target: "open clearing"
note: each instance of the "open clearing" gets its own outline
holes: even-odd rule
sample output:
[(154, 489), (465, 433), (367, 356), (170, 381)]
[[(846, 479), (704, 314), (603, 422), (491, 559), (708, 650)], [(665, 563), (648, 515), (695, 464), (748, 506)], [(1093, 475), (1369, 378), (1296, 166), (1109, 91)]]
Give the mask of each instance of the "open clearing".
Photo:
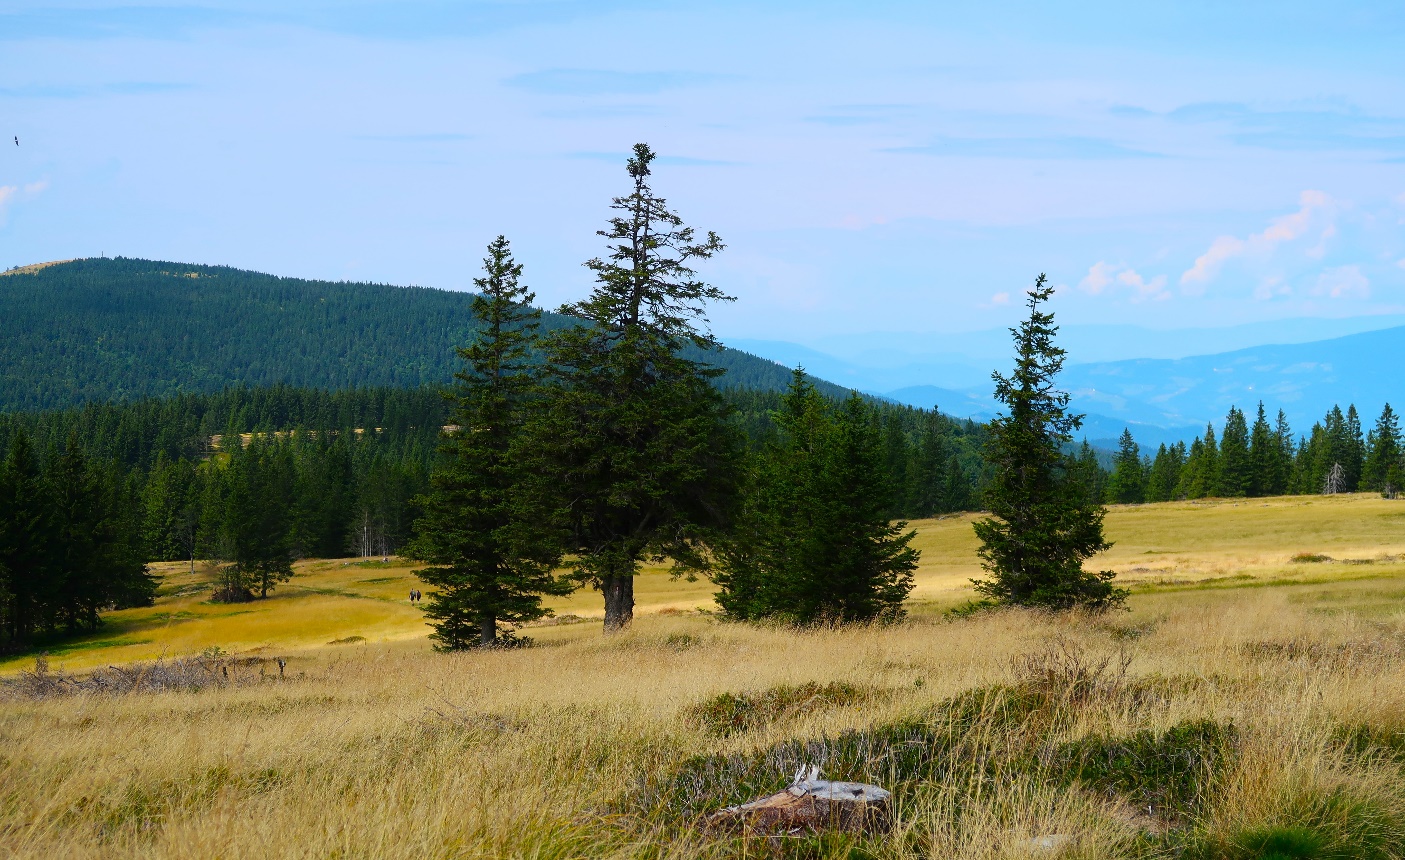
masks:
[[(1115, 547), (1092, 564), (1118, 572), (1120, 581), (1138, 592), (1397, 578), (1405, 574), (1405, 503), (1384, 500), (1373, 494), (1184, 502), (1110, 508), (1105, 528)], [(117, 663), (194, 653), (213, 646), (235, 653), (279, 654), (314, 651), (338, 640), (379, 643), (426, 639), (430, 631), (419, 609), (407, 602), (410, 589), (423, 586), (413, 574), (414, 565), (395, 560), (312, 560), (298, 563), (296, 578), (278, 587), (267, 600), (237, 605), (210, 604), (204, 580), (184, 563), (161, 563), (153, 567), (165, 579), (155, 606), (104, 614), (104, 628), (92, 636), (48, 647), (51, 667), (75, 671)], [(981, 575), (971, 523), (978, 515), (961, 515), (914, 522), (922, 558), (909, 608), (916, 617), (955, 607), (973, 597), (968, 581)], [(715, 609), (710, 582), (672, 579), (663, 567), (648, 570), (636, 583), (636, 618)], [(604, 614), (600, 594), (587, 588), (550, 604), (558, 615), (598, 621)], [(528, 634), (543, 643), (599, 634), (598, 622), (537, 628)], [(31, 666), (32, 655), (0, 661), (0, 674)], [(1328, 556), (1334, 561), (1311, 564), (1293, 563), (1290, 557), (1302, 553)]]
[[(1134, 588), (1130, 611), (1096, 619), (1010, 611), (950, 620), (942, 612), (971, 598), (967, 580), (978, 573), (969, 515), (915, 523), (923, 559), (909, 623), (888, 627), (798, 632), (718, 623), (695, 609), (710, 606), (710, 587), (651, 572), (640, 579), (635, 628), (605, 640), (594, 622), (537, 627), (528, 632), (541, 647), (493, 653), (433, 654), (407, 594), (415, 582), (408, 565), (311, 560), (267, 602), (213, 606), (181, 565), (171, 565), (156, 607), (113, 613), (98, 637), (51, 650), (51, 668), (72, 671), (217, 647), (247, 658), (286, 657), (287, 673), (245, 658), (228, 682), (186, 692), (0, 700), (0, 844), (6, 857), (661, 857), (732, 856), (993, 858), (1000, 857), (1405, 857), (1405, 504), (1362, 495), (1113, 507), (1106, 522), (1116, 546), (1101, 562)], [(865, 839), (747, 839), (693, 828), (697, 814), (783, 786), (793, 763), (816, 758), (834, 778), (865, 778), (896, 789), (893, 832)], [(555, 604), (558, 613), (599, 617), (599, 595), (586, 591)], [(30, 656), (3, 664), (8, 675), (34, 663)], [(1281, 842), (1300, 853), (1268, 853)], [(1053, 836), (1056, 850), (1029, 841)]]

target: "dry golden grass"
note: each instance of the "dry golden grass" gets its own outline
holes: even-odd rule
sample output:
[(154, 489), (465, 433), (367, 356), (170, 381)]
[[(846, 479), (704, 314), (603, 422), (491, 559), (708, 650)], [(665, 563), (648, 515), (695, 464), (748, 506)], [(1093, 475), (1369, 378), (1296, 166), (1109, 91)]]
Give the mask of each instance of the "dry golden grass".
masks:
[[(1166, 857), (1160, 834), (1169, 826), (1194, 836), (1185, 849), (1205, 858), (1270, 856), (1235, 844), (1266, 828), (1310, 825), (1322, 833), (1380, 831), (1384, 852), (1286, 855), (1405, 857), (1405, 770), (1385, 753), (1405, 727), (1405, 564), (1385, 559), (1405, 551), (1405, 505), (1355, 497), (1113, 509), (1107, 524), (1118, 545), (1104, 562), (1138, 584), (1129, 612), (1098, 618), (1003, 611), (952, 621), (935, 610), (970, 598), (963, 582), (977, 572), (967, 516), (919, 523), (924, 560), (913, 620), (892, 627), (799, 631), (719, 624), (703, 614), (663, 612), (706, 604), (709, 589), (651, 573), (640, 585), (641, 612), (632, 631), (606, 640), (592, 623), (533, 628), (538, 647), (490, 653), (432, 654), (416, 611), (403, 601), (412, 584), (407, 567), (311, 562), (268, 603), (235, 608), (206, 605), (175, 575), (158, 605), (106, 635), (151, 639), (149, 644), (94, 647), (53, 657), (72, 671), (118, 659), (184, 653), (210, 646), (288, 658), (287, 676), (195, 692), (0, 700), (0, 855), (8, 857), (523, 857), (540, 858), (757, 856), (991, 858), (1053, 856), (1027, 840), (1052, 833), (1075, 837), (1059, 857)], [(902, 793), (894, 832), (861, 845), (741, 842), (701, 833), (635, 802), (641, 782), (677, 772), (691, 756), (747, 754), (793, 739), (819, 738), (936, 715), (971, 689), (1029, 685), (1024, 657), (1070, 653), (1084, 666), (1125, 654), (1127, 670), (1060, 711), (1058, 719), (1014, 727), (978, 721), (965, 742), (1001, 765)], [(1126, 737), (1202, 719), (1236, 727), (1235, 753), (1192, 815), (1141, 815), (1121, 795), (1058, 779), (1014, 754), (1091, 736)], [(845, 682), (874, 693), (859, 704), (813, 710), (724, 737), (688, 716), (711, 696), (807, 683)], [(1375, 563), (1292, 563), (1299, 551)], [(596, 611), (597, 594), (564, 600), (561, 612)], [(1359, 755), (1342, 738), (1379, 739), (1375, 754)], [(353, 635), (366, 641), (328, 646)]]

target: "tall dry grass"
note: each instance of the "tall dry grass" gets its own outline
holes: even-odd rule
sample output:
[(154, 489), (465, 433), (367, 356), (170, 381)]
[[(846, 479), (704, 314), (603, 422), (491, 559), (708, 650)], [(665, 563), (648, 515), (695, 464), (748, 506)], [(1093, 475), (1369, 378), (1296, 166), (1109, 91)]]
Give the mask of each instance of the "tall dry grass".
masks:
[[(181, 692), (119, 694), (89, 691), (37, 699), (12, 690), (0, 705), (0, 853), (7, 857), (663, 858), (749, 856), (992, 858), (1033, 857), (1269, 857), (1257, 843), (1302, 832), (1338, 854), (1287, 855), (1405, 857), (1405, 777), (1395, 744), (1405, 726), (1405, 626), (1390, 579), (1354, 583), (1138, 595), (1132, 612), (1094, 619), (1010, 611), (957, 620), (921, 616), (900, 626), (799, 632), (718, 624), (703, 616), (645, 616), (626, 634), (606, 639), (582, 624), (542, 647), (491, 653), (431, 654), (423, 641), (343, 646), (290, 654), (287, 674)], [(744, 840), (691, 827), (688, 819), (642, 801), (647, 789), (709, 756), (726, 763), (793, 740), (827, 738), (907, 722), (958, 738), (940, 779), (904, 784), (892, 832), (860, 842)], [(1226, 729), (1233, 750), (1216, 771), (1195, 774), (1200, 794), (1183, 810), (1138, 810), (1127, 793), (1055, 774), (1058, 751), (1081, 739), (1155, 735), (1204, 719)], [(867, 693), (846, 704), (759, 716), (745, 732), (717, 732), (698, 716), (712, 696), (837, 682)], [(952, 703), (975, 689), (1038, 692), (1038, 705), (1003, 722), (985, 713), (963, 723)], [(1069, 836), (1059, 849), (1039, 848), (1031, 838)]]

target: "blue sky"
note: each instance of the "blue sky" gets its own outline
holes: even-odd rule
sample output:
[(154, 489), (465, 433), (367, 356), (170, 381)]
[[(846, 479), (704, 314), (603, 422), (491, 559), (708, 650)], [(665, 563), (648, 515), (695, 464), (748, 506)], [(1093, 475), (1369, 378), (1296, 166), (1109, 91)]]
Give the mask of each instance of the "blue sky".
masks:
[(624, 192), (623, 153), (642, 139), (662, 153), (654, 184), (693, 226), (719, 232), (729, 247), (704, 274), (739, 298), (712, 315), (720, 336), (799, 340), (849, 332), (974, 330), (1007, 324), (1019, 314), (1019, 292), (1042, 270), (1060, 287), (1060, 320), (1172, 327), (1405, 312), (1405, 5), (1397, 3), (822, 3), (443, 2), (231, 3), (156, 6), (2, 1), (0, 11), (0, 266), (105, 253), (226, 264), (289, 275), (467, 288), (491, 237), (506, 233), (546, 307), (581, 296), (611, 195)]

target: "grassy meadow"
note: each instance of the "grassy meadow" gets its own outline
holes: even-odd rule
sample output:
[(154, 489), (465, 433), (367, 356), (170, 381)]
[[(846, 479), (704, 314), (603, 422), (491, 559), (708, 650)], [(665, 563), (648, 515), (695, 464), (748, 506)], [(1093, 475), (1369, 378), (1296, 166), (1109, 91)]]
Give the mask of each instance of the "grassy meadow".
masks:
[[(973, 597), (967, 580), (979, 573), (969, 515), (914, 523), (923, 555), (908, 623), (885, 627), (801, 631), (722, 624), (709, 615), (711, 587), (651, 570), (638, 581), (635, 627), (608, 640), (599, 634), (600, 596), (586, 590), (553, 605), (568, 622), (527, 630), (538, 647), (493, 653), (433, 654), (420, 612), (405, 599), (416, 582), (406, 563), (309, 560), (265, 602), (216, 606), (186, 565), (160, 565), (165, 581), (155, 607), (111, 613), (100, 635), (49, 649), (49, 668), (71, 673), (219, 647), (234, 659), (231, 679), (196, 691), (34, 697), (0, 691), (0, 857), (636, 858), (737, 857), (1015, 858), (1020, 857), (1405, 858), (1405, 503), (1360, 495), (1175, 503), (1111, 508), (1106, 529), (1117, 545), (1097, 562), (1133, 589), (1128, 611), (1095, 618), (1011, 611), (947, 615)], [(706, 812), (780, 788), (801, 761), (820, 763), (828, 776), (876, 782), (896, 792), (893, 829), (878, 836), (763, 839), (696, 826)], [(10, 678), (34, 664), (32, 654), (0, 664)], [(271, 658), (288, 661), (281, 680)]]

